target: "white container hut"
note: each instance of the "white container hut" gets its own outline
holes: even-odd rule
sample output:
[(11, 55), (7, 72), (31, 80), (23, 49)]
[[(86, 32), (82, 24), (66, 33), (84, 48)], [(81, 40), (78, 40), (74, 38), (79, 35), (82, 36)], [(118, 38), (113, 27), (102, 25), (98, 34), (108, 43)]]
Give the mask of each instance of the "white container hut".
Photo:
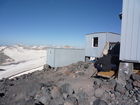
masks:
[(47, 64), (48, 64), (53, 67), (59, 67), (66, 66), (70, 64), (75, 63), (79, 61), (84, 61), (85, 59), (85, 51), (84, 49), (70, 48), (48, 48), (47, 51)]
[(97, 32), (95, 33), (87, 34), (86, 37), (85, 53), (86, 58), (92, 57), (96, 58), (101, 57), (103, 50), (107, 42), (110, 42), (115, 43), (113, 42), (117, 43), (115, 42), (120, 42), (120, 35), (116, 33), (108, 32)]

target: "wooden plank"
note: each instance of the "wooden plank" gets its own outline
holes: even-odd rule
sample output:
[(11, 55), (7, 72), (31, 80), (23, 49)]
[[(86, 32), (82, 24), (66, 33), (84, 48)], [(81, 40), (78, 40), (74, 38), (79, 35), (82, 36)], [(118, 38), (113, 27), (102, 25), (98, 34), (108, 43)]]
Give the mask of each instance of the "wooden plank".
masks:
[(111, 70), (108, 72), (98, 72), (97, 75), (98, 76), (109, 78), (113, 77), (113, 75), (114, 77), (116, 73), (114, 73), (116, 72)]

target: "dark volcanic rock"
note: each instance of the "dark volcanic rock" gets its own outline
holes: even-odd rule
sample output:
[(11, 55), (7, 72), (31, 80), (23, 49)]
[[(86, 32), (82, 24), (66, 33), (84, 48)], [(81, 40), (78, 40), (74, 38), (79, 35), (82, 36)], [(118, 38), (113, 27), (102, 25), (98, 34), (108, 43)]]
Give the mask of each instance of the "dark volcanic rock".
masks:
[(83, 100), (88, 98), (88, 95), (83, 91), (79, 91), (77, 94), (78, 100)]
[(117, 83), (115, 89), (115, 91), (120, 92), (122, 94), (123, 94), (127, 91), (125, 89), (121, 84)]
[(133, 74), (132, 73), (131, 78), (136, 81), (140, 80), (140, 75), (138, 74)]
[(69, 94), (69, 95), (73, 93), (73, 90), (71, 86), (69, 85), (71, 84), (66, 83), (64, 84), (60, 87), (61, 89), (61, 93), (63, 94), (64, 93)]
[(133, 82), (133, 86), (140, 88), (140, 79), (139, 81), (135, 81)]
[(93, 105), (108, 105), (105, 101), (100, 99), (96, 99), (93, 103)]
[(63, 105), (64, 101), (65, 100), (61, 97), (58, 97), (50, 101), (49, 105)]
[(4, 92), (0, 92), (0, 97), (4, 97), (5, 95), (5, 93)]
[[(108, 79), (91, 77), (94, 72), (94, 67), (92, 63), (82, 62), (78, 62), (78, 63), (63, 67), (57, 68), (56, 72), (55, 69), (50, 67), (49, 65), (45, 65), (44, 67), (44, 71), (38, 71), (18, 77), (11, 79), (4, 79), (0, 80), (0, 105), (140, 105), (140, 84), (139, 76), (134, 74), (132, 75), (130, 79), (127, 80), (126, 85), (125, 87), (124, 87), (118, 83), (117, 83), (115, 79)], [(78, 76), (74, 79), (72, 75)], [(66, 72), (68, 73), (70, 74), (66, 74)]]
[[(71, 105), (78, 105), (78, 101), (76, 97), (70, 96), (66, 99), (65, 103), (69, 103)], [(64, 105), (65, 105), (65, 104), (64, 103)]]
[(101, 79), (94, 79), (94, 83), (92, 83), (96, 86), (101, 87), (101, 86), (103, 82)]
[(45, 64), (43, 68), (44, 71), (47, 71), (51, 69), (51, 66), (47, 64)]
[[(45, 105), (43, 103), (39, 102), (35, 102), (35, 104), (33, 105)], [(29, 103), (28, 105), (30, 105)]]
[(96, 96), (94, 97), (101, 98), (104, 94), (105, 90), (103, 88), (99, 88), (97, 90), (96, 88), (94, 95)]
[(126, 87), (127, 90), (132, 90), (133, 88), (133, 87), (131, 83), (127, 83), (125, 87)]
[(136, 98), (140, 103), (140, 94), (138, 93), (136, 93)]
[(112, 89), (114, 89), (117, 83), (115, 79), (113, 79), (109, 81), (109, 85), (110, 85)]
[(51, 95), (53, 98), (57, 98), (61, 96), (62, 95), (60, 91), (60, 88), (56, 86), (53, 86), (51, 90)]

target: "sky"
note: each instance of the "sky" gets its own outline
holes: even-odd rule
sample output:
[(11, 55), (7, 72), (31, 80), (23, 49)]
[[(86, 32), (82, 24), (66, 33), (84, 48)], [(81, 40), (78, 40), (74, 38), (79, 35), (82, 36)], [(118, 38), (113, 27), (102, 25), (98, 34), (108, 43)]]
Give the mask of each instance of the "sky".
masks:
[(121, 29), (121, 22), (118, 16), (122, 9), (122, 0), (0, 0), (0, 44), (15, 44), (38, 45), (56, 45), (60, 46), (67, 45), (78, 47), (83, 47), (85, 43), (85, 34), (87, 34), (95, 32), (111, 32), (120, 33)]

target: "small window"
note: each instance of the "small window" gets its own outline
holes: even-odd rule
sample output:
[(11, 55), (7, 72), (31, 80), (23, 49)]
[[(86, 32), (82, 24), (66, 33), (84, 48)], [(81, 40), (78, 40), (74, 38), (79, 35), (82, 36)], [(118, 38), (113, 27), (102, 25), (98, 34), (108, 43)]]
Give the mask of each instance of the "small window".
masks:
[(93, 47), (98, 47), (98, 37), (94, 37), (93, 39), (93, 43), (92, 41), (93, 44)]

